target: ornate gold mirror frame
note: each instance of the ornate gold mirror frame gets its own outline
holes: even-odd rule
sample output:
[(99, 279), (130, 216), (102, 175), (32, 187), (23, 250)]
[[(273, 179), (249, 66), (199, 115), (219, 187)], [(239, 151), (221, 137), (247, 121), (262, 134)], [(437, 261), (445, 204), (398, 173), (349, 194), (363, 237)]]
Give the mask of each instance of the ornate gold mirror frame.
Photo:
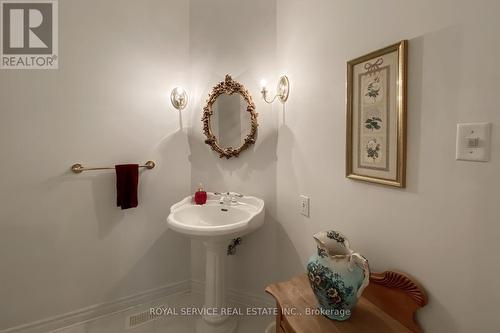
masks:
[[(257, 114), (255, 111), (255, 105), (247, 89), (241, 84), (233, 80), (230, 75), (225, 75), (225, 81), (218, 83), (213, 89), (207, 100), (202, 119), (204, 133), (208, 139), (204, 140), (206, 144), (210, 145), (213, 150), (218, 153), (220, 158), (226, 157), (228, 159), (232, 157), (238, 157), (240, 153), (251, 145), (255, 143), (256, 139), (258, 123), (257, 122)], [(240, 94), (244, 99), (248, 105), (246, 110), (250, 115), (251, 126), (250, 131), (244, 140), (243, 144), (238, 148), (229, 147), (225, 148), (220, 146), (215, 135), (213, 133), (210, 126), (210, 121), (213, 114), (213, 105), (218, 97), (223, 94), (233, 95), (235, 93)]]

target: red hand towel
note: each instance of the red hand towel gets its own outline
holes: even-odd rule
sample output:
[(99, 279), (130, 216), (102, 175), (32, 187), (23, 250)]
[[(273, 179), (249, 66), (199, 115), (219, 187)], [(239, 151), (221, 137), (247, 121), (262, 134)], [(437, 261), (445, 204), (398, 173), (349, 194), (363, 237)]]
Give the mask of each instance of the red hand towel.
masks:
[(117, 206), (119, 206), (123, 209), (137, 207), (138, 203), (138, 198), (137, 194), (139, 173), (138, 171), (139, 167), (138, 164), (126, 164), (122, 165), (115, 165), (116, 175), (117, 201)]

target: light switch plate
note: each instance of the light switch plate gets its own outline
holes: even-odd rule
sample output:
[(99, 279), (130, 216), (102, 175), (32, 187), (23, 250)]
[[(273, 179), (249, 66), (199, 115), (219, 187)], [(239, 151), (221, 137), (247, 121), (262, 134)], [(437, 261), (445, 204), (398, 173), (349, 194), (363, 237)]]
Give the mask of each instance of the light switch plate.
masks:
[(489, 161), (490, 149), (491, 144), (490, 139), (491, 123), (463, 123), (461, 124), (457, 124), (456, 151), (456, 160), (479, 161)]
[(301, 214), (307, 217), (309, 217), (309, 208), (310, 198), (304, 195), (300, 195), (300, 207), (299, 209)]

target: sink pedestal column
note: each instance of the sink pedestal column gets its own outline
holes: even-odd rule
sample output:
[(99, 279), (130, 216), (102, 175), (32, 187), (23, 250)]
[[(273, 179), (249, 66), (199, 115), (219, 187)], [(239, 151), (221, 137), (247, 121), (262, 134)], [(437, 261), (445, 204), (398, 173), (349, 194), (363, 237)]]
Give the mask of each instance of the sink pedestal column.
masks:
[(206, 266), (205, 289), (205, 305), (206, 311), (210, 311), (214, 315), (205, 315), (197, 322), (196, 329), (197, 333), (232, 333), (236, 331), (237, 326), (237, 322), (235, 318), (231, 316), (221, 314), (222, 310), (227, 308), (226, 297), (225, 269), (228, 240), (222, 241), (209, 240), (203, 242), (206, 248)]

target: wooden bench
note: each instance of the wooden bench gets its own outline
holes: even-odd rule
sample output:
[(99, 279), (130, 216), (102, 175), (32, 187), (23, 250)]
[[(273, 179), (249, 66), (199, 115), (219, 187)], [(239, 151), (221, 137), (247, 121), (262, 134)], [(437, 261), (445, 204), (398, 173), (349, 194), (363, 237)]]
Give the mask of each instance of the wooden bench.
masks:
[(370, 278), (370, 283), (363, 293), (352, 313), (351, 318), (345, 321), (337, 321), (331, 320), (313, 310), (318, 308), (318, 304), (305, 274), (295, 277), (288, 281), (270, 285), (265, 290), (277, 300), (278, 313), (276, 320), (276, 333), (353, 333), (368, 332), (372, 333), (411, 332), (423, 333), (421, 329), (415, 320), (415, 314), (418, 309), (426, 305), (427, 297), (420, 285), (408, 276), (402, 273), (391, 271), (380, 273), (371, 273)]

